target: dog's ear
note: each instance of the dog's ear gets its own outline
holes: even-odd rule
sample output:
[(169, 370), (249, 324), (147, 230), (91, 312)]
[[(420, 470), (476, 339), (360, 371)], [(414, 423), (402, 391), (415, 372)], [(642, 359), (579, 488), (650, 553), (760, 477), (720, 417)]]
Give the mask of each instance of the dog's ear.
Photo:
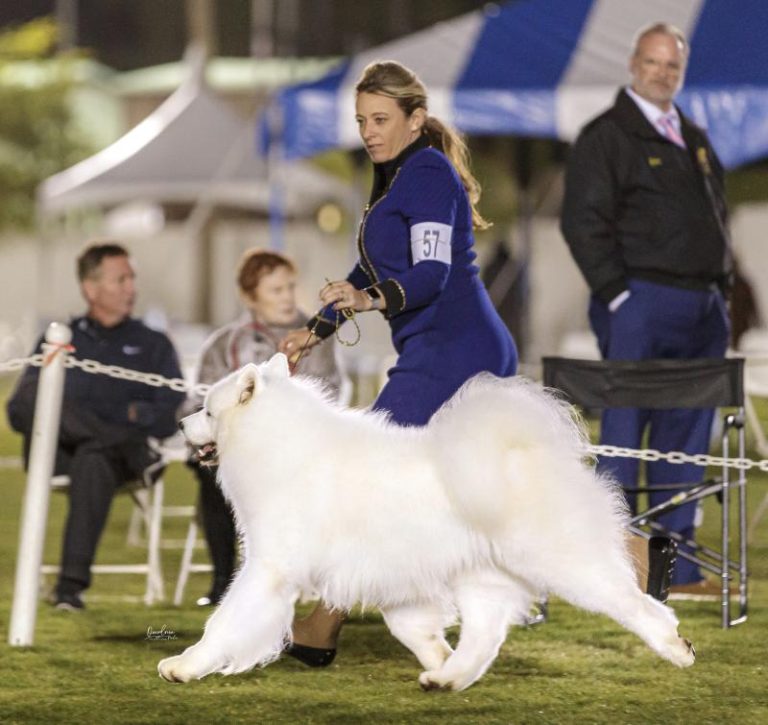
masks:
[(259, 378), (259, 374), (258, 367), (252, 363), (247, 363), (240, 371), (237, 380), (238, 404), (243, 405), (250, 401), (256, 390)]
[(278, 379), (290, 377), (290, 373), (288, 359), (284, 353), (275, 353), (263, 367), (263, 372), (265, 379)]

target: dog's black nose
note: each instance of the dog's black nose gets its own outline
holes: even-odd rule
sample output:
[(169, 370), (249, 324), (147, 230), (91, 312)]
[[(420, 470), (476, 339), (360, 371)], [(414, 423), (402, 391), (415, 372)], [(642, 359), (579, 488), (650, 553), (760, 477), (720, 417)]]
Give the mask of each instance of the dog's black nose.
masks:
[(178, 424), (177, 423), (179, 429), (183, 431), (183, 421), (179, 421)]

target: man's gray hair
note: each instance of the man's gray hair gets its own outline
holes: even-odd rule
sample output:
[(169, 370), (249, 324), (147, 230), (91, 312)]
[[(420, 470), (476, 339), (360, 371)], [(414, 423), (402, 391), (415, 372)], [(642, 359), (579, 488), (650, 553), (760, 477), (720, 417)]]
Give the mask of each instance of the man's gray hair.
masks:
[(664, 22), (656, 22), (638, 29), (633, 39), (632, 50), (632, 56), (637, 55), (639, 45), (642, 39), (650, 35), (661, 34), (672, 36), (677, 40), (686, 59), (689, 54), (689, 45), (687, 39), (682, 31), (674, 25)]

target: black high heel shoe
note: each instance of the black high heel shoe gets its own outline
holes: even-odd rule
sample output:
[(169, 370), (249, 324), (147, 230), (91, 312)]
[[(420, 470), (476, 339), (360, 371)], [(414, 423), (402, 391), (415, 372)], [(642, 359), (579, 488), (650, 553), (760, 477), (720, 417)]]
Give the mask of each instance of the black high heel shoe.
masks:
[(336, 648), (327, 649), (308, 646), (295, 643), (293, 643), (286, 648), (285, 653), (297, 659), (309, 667), (318, 668), (328, 667), (333, 661), (337, 652)]

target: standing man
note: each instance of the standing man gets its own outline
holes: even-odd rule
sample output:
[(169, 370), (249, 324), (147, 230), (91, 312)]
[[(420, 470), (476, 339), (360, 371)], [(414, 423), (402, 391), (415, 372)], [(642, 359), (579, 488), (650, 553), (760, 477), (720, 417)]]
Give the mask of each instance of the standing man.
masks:
[[(66, 375), (55, 469), (56, 474), (69, 474), (69, 511), (65, 526), (60, 573), (55, 594), (55, 604), (59, 609), (76, 610), (85, 608), (80, 593), (91, 584), (90, 569), (115, 491), (122, 484), (142, 477), (144, 470), (158, 458), (148, 445), (148, 437), (167, 437), (176, 431), (175, 411), (185, 396), (166, 387), (154, 387), (70, 368)], [(81, 291), (87, 305), (87, 313), (70, 321), (75, 357), (173, 378), (181, 377), (177, 356), (169, 339), (131, 316), (136, 298), (135, 271), (127, 251), (119, 244), (103, 243), (88, 246), (76, 261)], [(8, 415), (12, 427), (25, 436), (25, 455), (28, 451), (39, 370), (30, 366), (22, 376), (8, 404)]]
[[(573, 146), (568, 162), (561, 228), (575, 260), (592, 291), (589, 318), (605, 360), (723, 358), (728, 343), (729, 321), (723, 293), (730, 270), (722, 168), (704, 132), (687, 119), (672, 102), (683, 83), (689, 48), (683, 33), (671, 25), (658, 23), (638, 31), (630, 61), (631, 85), (619, 91), (614, 106), (586, 125)], [(665, 410), (615, 409), (604, 411), (600, 443), (639, 448), (645, 428), (649, 427), (649, 448), (707, 453), (713, 410)], [(698, 567), (678, 556), (671, 592), (719, 595), (719, 586), (704, 579)], [(702, 480), (702, 467), (655, 462), (647, 465), (648, 485)], [(695, 502), (662, 516), (659, 523), (689, 539), (694, 539)], [(624, 459), (600, 460), (600, 467), (611, 472), (625, 487), (637, 486), (638, 460)], [(667, 500), (674, 492), (652, 494), (651, 505)], [(627, 497), (634, 510), (635, 495)]]

